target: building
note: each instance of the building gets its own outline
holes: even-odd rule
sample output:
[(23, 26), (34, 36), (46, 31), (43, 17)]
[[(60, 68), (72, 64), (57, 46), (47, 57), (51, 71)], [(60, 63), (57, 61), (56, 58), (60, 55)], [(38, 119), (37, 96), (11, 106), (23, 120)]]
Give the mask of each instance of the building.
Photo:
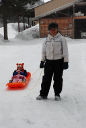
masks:
[(40, 37), (46, 37), (48, 33), (48, 24), (52, 22), (54, 22), (58, 23), (59, 27), (59, 30), (62, 35), (67, 36), (73, 38), (85, 38), (86, 36), (86, 0), (52, 0), (48, 2), (36, 7), (35, 10), (35, 16), (34, 21), (39, 20), (40, 30)]

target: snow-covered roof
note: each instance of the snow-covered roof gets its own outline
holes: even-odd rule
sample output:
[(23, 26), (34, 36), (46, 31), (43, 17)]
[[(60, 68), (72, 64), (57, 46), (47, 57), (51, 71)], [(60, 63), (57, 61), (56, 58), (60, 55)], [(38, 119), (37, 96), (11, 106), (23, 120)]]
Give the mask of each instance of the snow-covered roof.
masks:
[(40, 5), (35, 6), (35, 8), (48, 3), (52, 1), (53, 0), (49, 0), (49, 1), (41, 3)]
[(27, 10), (35, 8), (43, 4), (43, 2), (42, 1), (38, 1), (40, 2), (36, 2), (34, 5), (30, 5), (28, 2), (27, 6), (26, 4)]
[(65, 5), (52, 10), (47, 13), (40, 15), (32, 19), (34, 20), (39, 19), (43, 17), (47, 16), (58, 11), (65, 9), (74, 5), (75, 3), (76, 2), (73, 2), (69, 3)]
[[(35, 20), (36, 20), (49, 15), (59, 11), (63, 10), (76, 4), (77, 5), (86, 5), (86, 1), (83, 2), (83, 0), (81, 1), (76, 0), (72, 2), (59, 7), (54, 9), (50, 11), (37, 16), (34, 18), (32, 19)], [(50, 2), (52, 1), (49, 1), (46, 3)], [(44, 4), (46, 4), (45, 2)]]

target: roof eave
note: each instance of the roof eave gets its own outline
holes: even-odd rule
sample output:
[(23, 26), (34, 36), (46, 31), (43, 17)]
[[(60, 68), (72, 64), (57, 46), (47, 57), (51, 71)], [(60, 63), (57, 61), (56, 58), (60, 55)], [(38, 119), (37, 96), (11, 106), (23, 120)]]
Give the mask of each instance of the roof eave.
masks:
[(54, 9), (51, 11), (50, 11), (47, 13), (37, 16), (34, 18), (33, 19), (33, 20), (37, 20), (41, 18), (49, 15), (55, 12), (57, 12), (67, 8), (72, 6), (76, 3), (74, 2), (67, 4), (58, 8)]

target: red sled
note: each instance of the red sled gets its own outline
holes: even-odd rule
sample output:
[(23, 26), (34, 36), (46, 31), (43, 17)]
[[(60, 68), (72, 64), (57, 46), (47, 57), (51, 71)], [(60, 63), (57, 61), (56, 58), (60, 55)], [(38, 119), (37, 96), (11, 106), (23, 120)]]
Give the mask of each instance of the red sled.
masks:
[(26, 81), (24, 82), (12, 83), (7, 83), (6, 86), (8, 86), (10, 88), (23, 88), (27, 86), (29, 82), (31, 77), (31, 73), (29, 72), (27, 72)]

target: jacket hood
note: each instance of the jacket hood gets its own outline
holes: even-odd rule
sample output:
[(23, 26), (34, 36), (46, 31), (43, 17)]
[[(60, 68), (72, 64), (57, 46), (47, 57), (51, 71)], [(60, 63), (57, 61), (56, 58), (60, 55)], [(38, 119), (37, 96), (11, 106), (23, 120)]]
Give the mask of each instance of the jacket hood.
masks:
[(57, 38), (59, 38), (63, 36), (58, 32), (54, 37), (49, 34), (48, 35), (47, 39), (50, 40)]

